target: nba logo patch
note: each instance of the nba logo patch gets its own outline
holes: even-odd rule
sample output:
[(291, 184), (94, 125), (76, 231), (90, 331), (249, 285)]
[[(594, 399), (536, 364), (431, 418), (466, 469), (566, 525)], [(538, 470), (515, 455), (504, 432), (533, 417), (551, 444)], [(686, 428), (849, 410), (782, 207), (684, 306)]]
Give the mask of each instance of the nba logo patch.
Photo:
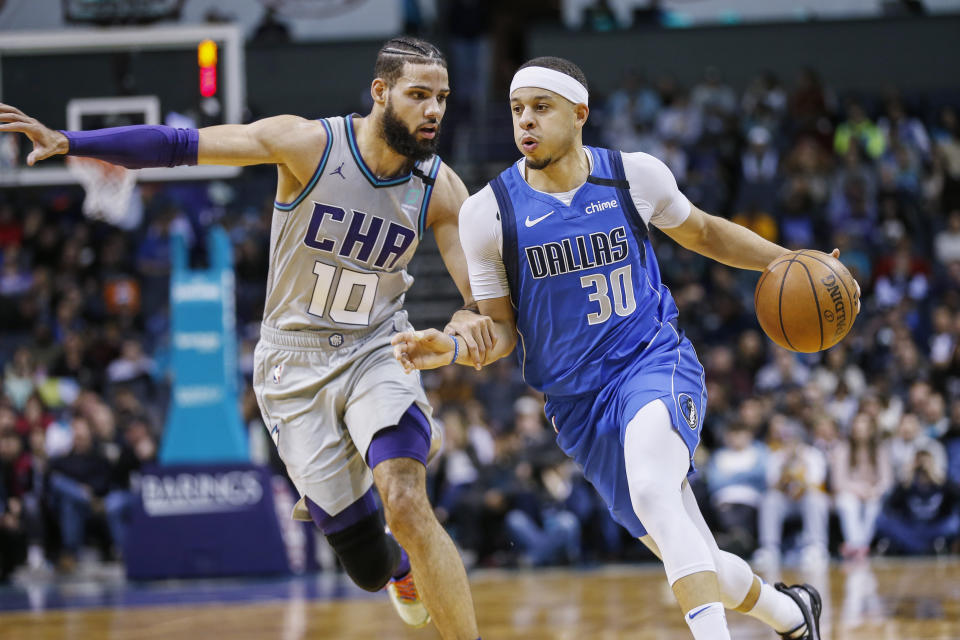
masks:
[(272, 372), (272, 378), (275, 385), (280, 383), (283, 370), (283, 364), (279, 364), (274, 366)]
[(690, 428), (696, 430), (698, 423), (698, 414), (696, 404), (690, 395), (684, 393), (678, 394), (678, 405), (682, 416)]

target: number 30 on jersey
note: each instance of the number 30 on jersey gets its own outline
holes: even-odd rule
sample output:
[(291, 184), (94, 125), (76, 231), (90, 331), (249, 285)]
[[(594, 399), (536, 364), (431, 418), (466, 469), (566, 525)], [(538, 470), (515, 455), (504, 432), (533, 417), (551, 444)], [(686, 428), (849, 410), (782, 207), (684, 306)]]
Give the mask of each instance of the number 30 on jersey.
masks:
[(603, 273), (594, 273), (580, 277), (581, 286), (589, 291), (588, 300), (599, 304), (599, 311), (591, 311), (586, 317), (589, 325), (601, 324), (608, 321), (614, 311), (618, 316), (625, 317), (631, 315), (637, 308), (632, 277), (632, 265), (628, 264), (609, 273), (609, 286), (607, 276)]

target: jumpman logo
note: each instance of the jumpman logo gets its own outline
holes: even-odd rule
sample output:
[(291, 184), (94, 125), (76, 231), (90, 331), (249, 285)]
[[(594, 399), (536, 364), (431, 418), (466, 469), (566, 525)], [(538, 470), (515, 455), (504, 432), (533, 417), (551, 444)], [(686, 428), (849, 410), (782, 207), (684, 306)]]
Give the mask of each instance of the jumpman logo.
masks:
[(333, 175), (337, 174), (346, 181), (346, 178), (342, 171), (345, 162), (342, 162), (338, 168), (327, 175)]

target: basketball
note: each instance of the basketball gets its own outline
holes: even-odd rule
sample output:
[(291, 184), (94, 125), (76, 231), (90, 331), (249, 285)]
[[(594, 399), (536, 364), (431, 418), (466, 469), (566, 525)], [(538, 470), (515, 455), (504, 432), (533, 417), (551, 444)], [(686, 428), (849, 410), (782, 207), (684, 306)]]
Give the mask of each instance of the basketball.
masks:
[(758, 281), (755, 292), (755, 308), (760, 325), (769, 338), (782, 347), (791, 351), (809, 353), (825, 350), (835, 345), (847, 335), (856, 317), (856, 286), (853, 277), (840, 261), (828, 254), (810, 250), (799, 250), (785, 254), (768, 265)]

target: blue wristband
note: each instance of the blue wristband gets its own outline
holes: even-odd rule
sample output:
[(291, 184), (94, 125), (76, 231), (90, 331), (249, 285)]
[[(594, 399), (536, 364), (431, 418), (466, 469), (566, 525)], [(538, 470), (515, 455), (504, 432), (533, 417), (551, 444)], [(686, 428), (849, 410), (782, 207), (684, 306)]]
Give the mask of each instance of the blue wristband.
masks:
[(455, 364), (457, 360), (459, 351), (459, 343), (455, 335), (451, 336), (454, 342), (455, 347), (454, 354), (452, 360), (450, 364)]

